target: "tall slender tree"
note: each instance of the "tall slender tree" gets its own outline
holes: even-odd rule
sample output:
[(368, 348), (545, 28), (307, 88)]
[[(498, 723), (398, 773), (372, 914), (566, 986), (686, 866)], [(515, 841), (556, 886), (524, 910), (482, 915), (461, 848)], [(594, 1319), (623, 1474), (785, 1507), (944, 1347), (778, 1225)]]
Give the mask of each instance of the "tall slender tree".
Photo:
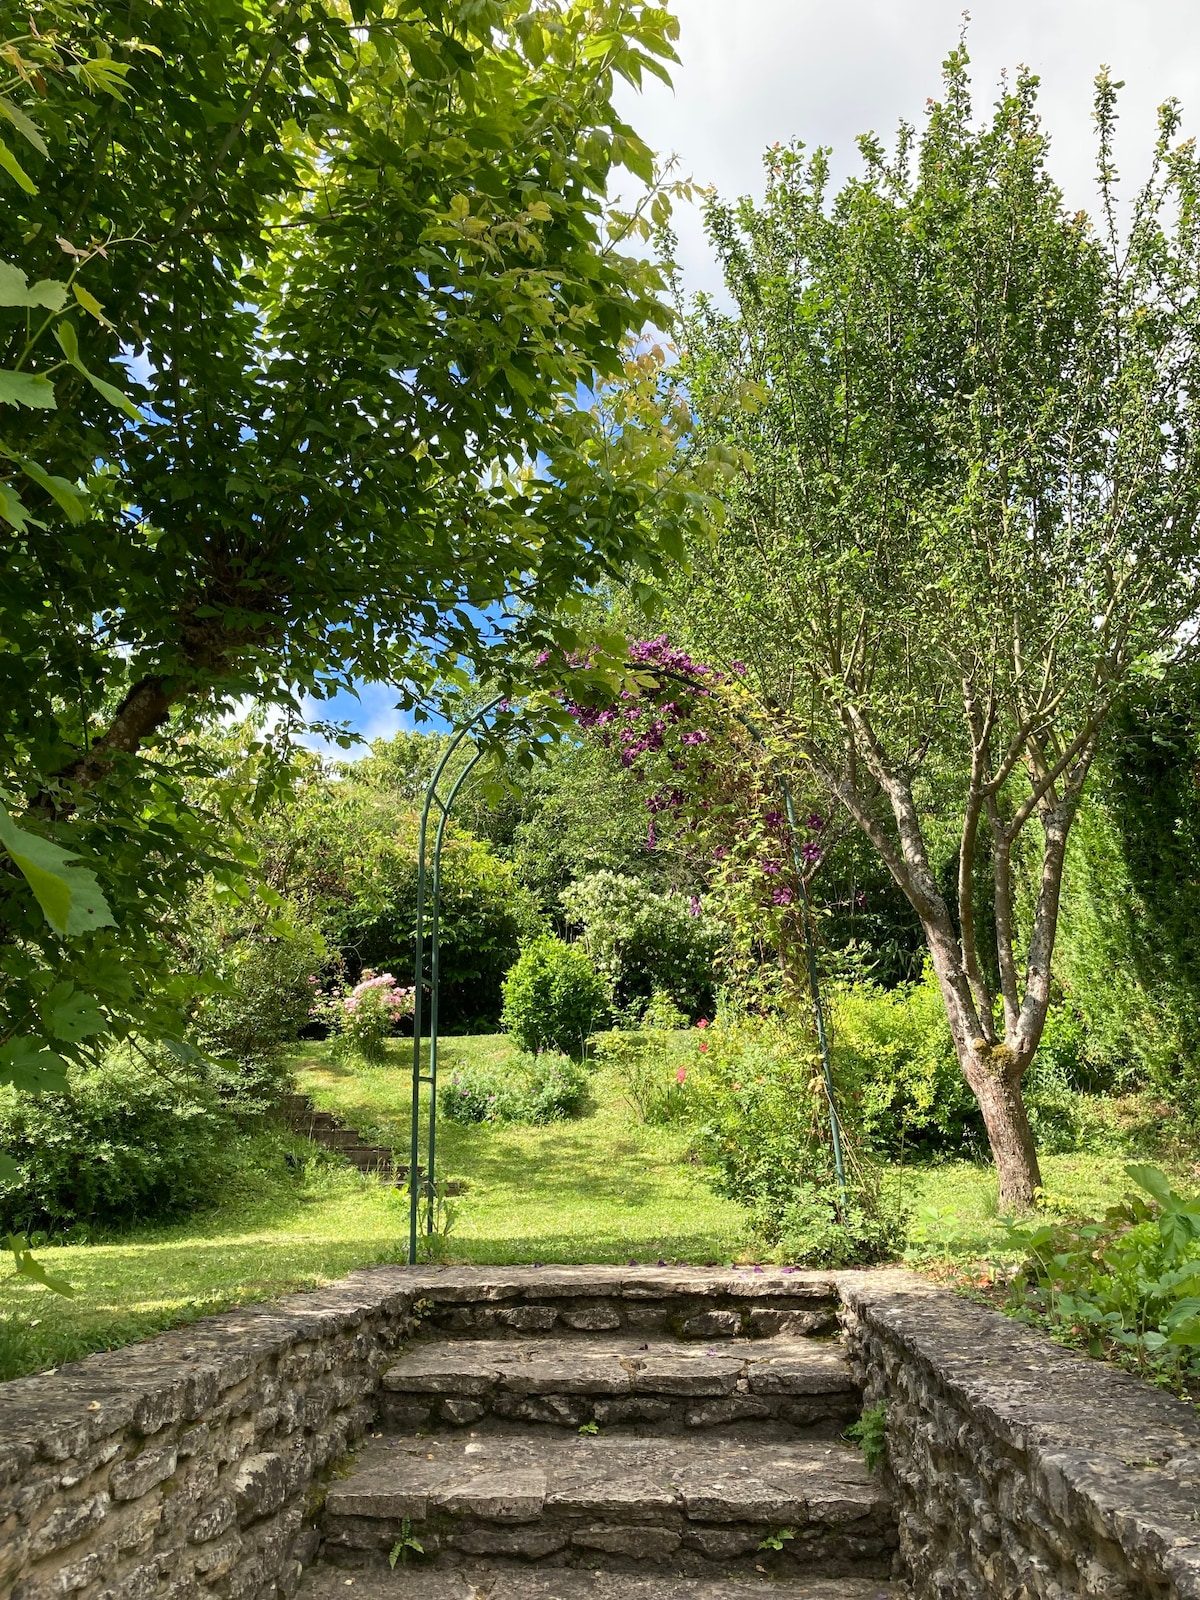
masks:
[[(703, 298), (689, 310), (678, 381), (698, 417), (694, 448), (726, 447), (735, 463), (727, 492), (728, 521), (672, 601), (675, 630), (712, 660), (739, 663), (784, 756), (817, 777), (870, 842), (920, 919), (964, 1076), (980, 1102), (1006, 1205), (1030, 1206), (1041, 1176), (1020, 1089), (1046, 1022), (1066, 843), (1101, 732), (1126, 688), (1143, 674), (1166, 671), (1190, 649), (1200, 598), (1196, 549), (1200, 488), (1196, 398), (1200, 387), (1200, 169), (1191, 143), (1176, 144), (1179, 108), (1164, 106), (1152, 173), (1121, 230), (1112, 150), (1117, 88), (1105, 74), (1097, 82), (1099, 216), (1069, 213), (1047, 167), (1048, 141), (1036, 111), (1036, 79), (1024, 72), (1002, 89), (989, 121), (975, 125), (963, 48), (947, 59), (944, 90), (921, 136), (904, 127), (892, 155), (872, 136), (860, 141), (864, 172), (832, 192), (827, 152), (778, 147), (768, 154), (766, 200), (709, 204), (706, 222), (734, 308)], [(937, 846), (947, 812), (956, 813), (957, 896), (940, 886)], [(1036, 857), (1033, 903), (1023, 912), (1013, 870), (1018, 850)]]

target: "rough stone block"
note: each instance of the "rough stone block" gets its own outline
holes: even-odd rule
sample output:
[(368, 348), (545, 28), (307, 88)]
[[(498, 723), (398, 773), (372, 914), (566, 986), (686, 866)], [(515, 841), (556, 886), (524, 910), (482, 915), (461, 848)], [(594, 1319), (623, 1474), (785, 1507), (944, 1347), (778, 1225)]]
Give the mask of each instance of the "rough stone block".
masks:
[(695, 1313), (684, 1320), (680, 1330), (683, 1337), (691, 1339), (732, 1338), (741, 1333), (742, 1321), (740, 1313), (726, 1310), (711, 1310)]
[(193, 1559), (195, 1568), (210, 1583), (218, 1580), (233, 1570), (242, 1553), (243, 1545), (239, 1533), (233, 1532), (226, 1536), (197, 1547)]
[(237, 1506), (232, 1496), (222, 1496), (198, 1515), (193, 1521), (187, 1535), (189, 1543), (206, 1544), (234, 1525), (237, 1519)]
[(555, 1307), (547, 1305), (525, 1305), (497, 1311), (495, 1320), (505, 1326), (524, 1332), (548, 1332), (555, 1324), (559, 1314)]
[[(486, 1413), (486, 1406), (478, 1401), (463, 1398), (447, 1397), (439, 1402), (438, 1414), (444, 1420), (457, 1427), (466, 1426), (481, 1419)], [(414, 1408), (422, 1411), (427, 1421), (429, 1415), (428, 1408)]]
[(109, 1475), (109, 1489), (114, 1500), (127, 1501), (139, 1498), (151, 1488), (171, 1477), (176, 1469), (178, 1458), (176, 1449), (172, 1446), (146, 1449), (132, 1459), (114, 1464)]
[(617, 1311), (610, 1303), (601, 1303), (563, 1310), (560, 1314), (561, 1319), (566, 1326), (577, 1331), (602, 1331), (618, 1329), (621, 1325), (621, 1318)]
[(103, 1493), (74, 1504), (63, 1505), (51, 1510), (32, 1535), (29, 1548), (30, 1557), (35, 1560), (68, 1547), (102, 1524), (108, 1514), (111, 1502), (107, 1494)]
[(595, 1524), (573, 1531), (571, 1543), (578, 1547), (637, 1560), (657, 1563), (669, 1560), (680, 1549), (681, 1535), (672, 1529), (645, 1525), (615, 1526), (604, 1524)]
[(283, 1459), (279, 1454), (268, 1452), (249, 1456), (240, 1462), (231, 1480), (231, 1486), (237, 1505), (240, 1521), (245, 1522), (273, 1512), (283, 1503), (286, 1490), (285, 1467)]

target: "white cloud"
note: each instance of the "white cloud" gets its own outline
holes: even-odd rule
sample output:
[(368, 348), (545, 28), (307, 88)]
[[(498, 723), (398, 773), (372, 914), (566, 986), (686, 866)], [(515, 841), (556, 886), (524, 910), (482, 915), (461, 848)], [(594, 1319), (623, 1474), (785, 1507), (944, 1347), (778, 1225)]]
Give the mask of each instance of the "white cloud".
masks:
[(358, 682), (356, 696), (344, 691), (329, 700), (321, 701), (305, 695), (302, 704), (305, 718), (310, 721), (346, 722), (364, 738), (366, 744), (357, 744), (347, 750), (315, 733), (302, 735), (299, 742), (319, 753), (338, 760), (357, 760), (368, 753), (367, 744), (378, 738), (390, 738), (402, 730), (412, 730), (415, 724), (411, 714), (397, 708), (397, 690), (385, 684)]
[[(659, 153), (678, 152), (684, 173), (728, 196), (761, 192), (761, 153), (778, 139), (834, 146), (837, 174), (854, 169), (856, 134), (872, 129), (886, 138), (902, 118), (921, 126), (926, 98), (938, 92), (941, 61), (958, 36), (963, 3), (954, 0), (675, 0), (682, 31), (674, 92), (652, 83), (643, 96), (622, 93), (622, 109), (637, 129)], [(1072, 208), (1092, 209), (1094, 193), (1091, 103), (1094, 75), (1103, 63), (1125, 82), (1118, 158), (1129, 187), (1141, 176), (1154, 138), (1156, 106), (1172, 94), (1184, 102), (1185, 133), (1200, 128), (1200, 8), (1191, 0), (982, 0), (973, 6), (968, 36), (978, 106), (991, 104), (1001, 69), (1026, 64), (1042, 76), (1042, 115), (1054, 140), (1051, 167)], [(676, 218), (687, 280), (692, 289), (720, 287), (696, 215), (681, 214)]]

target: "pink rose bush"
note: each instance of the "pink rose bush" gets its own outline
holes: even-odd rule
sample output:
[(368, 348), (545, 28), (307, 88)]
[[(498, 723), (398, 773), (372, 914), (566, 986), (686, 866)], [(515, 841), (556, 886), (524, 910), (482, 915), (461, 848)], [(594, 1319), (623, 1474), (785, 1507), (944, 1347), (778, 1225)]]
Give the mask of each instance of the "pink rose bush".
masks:
[(335, 992), (314, 1008), (314, 1015), (324, 1015), (334, 1041), (334, 1053), (342, 1057), (357, 1056), (366, 1061), (377, 1062), (386, 1058), (386, 1042), (403, 1019), (413, 1015), (415, 989), (401, 986), (391, 972), (376, 973), (368, 969), (364, 971), (358, 984), (347, 991)]

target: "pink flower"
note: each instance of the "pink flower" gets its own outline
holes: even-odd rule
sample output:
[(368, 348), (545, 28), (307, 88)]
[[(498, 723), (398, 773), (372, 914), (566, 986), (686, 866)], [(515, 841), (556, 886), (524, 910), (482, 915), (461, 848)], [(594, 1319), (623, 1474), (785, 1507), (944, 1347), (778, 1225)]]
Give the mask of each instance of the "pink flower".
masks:
[(701, 901), (699, 896), (693, 895), (689, 902), (689, 914), (693, 917), (699, 917), (701, 914)]
[(772, 901), (777, 906), (786, 906), (790, 904), (792, 900), (792, 893), (791, 889), (785, 886), (778, 886), (772, 892)]
[(699, 1044), (699, 1049), (701, 1053), (706, 1053), (709, 1047), (707, 1041), (701, 1041)]
[(677, 1083), (681, 1085), (686, 1081), (687, 1073), (687, 1068), (681, 1065), (677, 1070), (675, 1077)]
[(696, 1026), (699, 1029), (705, 1029), (710, 1025), (708, 1019), (702, 1018), (697, 1021)]

